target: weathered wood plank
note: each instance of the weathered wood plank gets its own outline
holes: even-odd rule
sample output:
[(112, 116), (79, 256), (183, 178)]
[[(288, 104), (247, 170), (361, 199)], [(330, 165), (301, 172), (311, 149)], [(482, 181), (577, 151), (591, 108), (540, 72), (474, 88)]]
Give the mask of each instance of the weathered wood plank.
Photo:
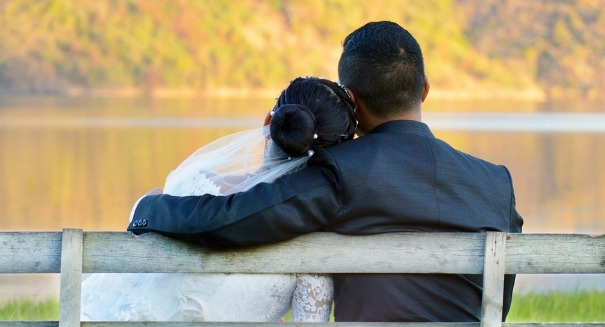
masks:
[[(283, 327), (284, 323), (224, 323), (202, 322), (192, 323), (182, 322), (174, 323), (148, 322), (144, 323), (138, 322), (121, 323), (83, 322), (82, 327), (164, 327), (168, 326), (181, 327), (246, 327), (256, 326), (277, 327)], [(291, 325), (299, 327), (479, 327), (481, 323), (463, 323), (441, 322), (430, 323), (430, 322), (417, 323), (413, 322), (403, 322), (391, 323), (387, 322), (343, 323), (334, 322), (324, 323), (297, 323)], [(572, 323), (552, 323), (502, 323), (502, 327), (603, 327), (604, 323), (584, 323), (580, 322)]]
[[(276, 327), (284, 327), (284, 323), (270, 322), (259, 323), (257, 322), (169, 322), (171, 323), (153, 322), (83, 322), (82, 327), (160, 327), (165, 327), (169, 326), (174, 327), (249, 327), (255, 326)], [(436, 323), (419, 323), (411, 322), (407, 323), (391, 322), (329, 322), (325, 323), (311, 322), (295, 322), (297, 323), (286, 324), (285, 326), (291, 325), (299, 327), (403, 327), (480, 327), (479, 323), (452, 323), (448, 322)]]
[[(304, 235), (287, 242), (244, 248), (217, 251), (193, 245), (151, 233), (136, 237), (125, 233), (108, 232), (104, 233), (97, 232), (84, 234), (84, 272), (221, 272), (282, 273), (307, 272), (325, 273), (372, 272), (397, 273), (419, 272), (430, 273), (481, 273), (483, 269), (483, 259), (485, 234), (444, 233), (433, 235), (418, 233), (395, 233), (366, 236), (349, 236), (330, 233), (316, 233)], [(300, 255), (301, 248), (305, 250), (305, 256)]]
[[(60, 232), (0, 232), (0, 273), (61, 273), (61, 320), (79, 327), (81, 272), (249, 272), (253, 273), (330, 272), (380, 272), (469, 273), (485, 273), (484, 294), (494, 298), (486, 299), (496, 308), (501, 305), (503, 273), (605, 273), (605, 235), (561, 234), (521, 234), (411, 233), (396, 233), (366, 236), (347, 236), (328, 233), (313, 233), (282, 243), (254, 247), (216, 251), (178, 241), (155, 234), (148, 234), (138, 237), (122, 232), (91, 232), (83, 233), (79, 230), (66, 230), (63, 238)], [(376, 327), (399, 326), (422, 327), (434, 326), (445, 327), (479, 327), (478, 323), (298, 323), (295, 326), (333, 326)], [(81, 325), (90, 327), (119, 326), (257, 326), (259, 323), (182, 323), (120, 322), (116, 323), (86, 322)], [(503, 327), (583, 327), (604, 326), (604, 323), (502, 323)], [(0, 322), (0, 326), (35, 327), (56, 327), (59, 322)], [(483, 313), (485, 320), (499, 326), (497, 310)], [(277, 326), (276, 322), (261, 325)], [(304, 258), (299, 254), (304, 247)]]
[[(0, 321), (0, 327), (56, 327), (60, 326), (58, 321)], [(112, 327), (119, 327), (116, 325), (112, 325)], [(166, 325), (162, 327), (167, 327)]]
[(605, 235), (563, 234), (507, 234), (506, 273), (515, 274), (540, 274), (563, 273), (605, 273)]
[(57, 273), (60, 271), (61, 249), (61, 232), (0, 232), (0, 273)]
[[(247, 327), (255, 326), (276, 327), (283, 327), (284, 323), (224, 323), (202, 322), (172, 322), (168, 323), (156, 322), (82, 322), (81, 327), (165, 327), (169, 326), (174, 327)], [(394, 323), (375, 322), (367, 323), (345, 323), (332, 322), (328, 323), (301, 323), (291, 324), (300, 327), (383, 327), (479, 327), (480, 323), (450, 323), (446, 322), (440, 323), (412, 323), (414, 322)], [(555, 323), (548, 322), (546, 323), (503, 323), (501, 327), (603, 327), (604, 323), (595, 322)], [(31, 321), (0, 321), (0, 327), (57, 327), (59, 322)]]
[(486, 236), (486, 246), (484, 265), (483, 293), (481, 323), (481, 327), (497, 327), (501, 325), (502, 319), (503, 297), (505, 261), (506, 243), (506, 233), (488, 232)]
[(59, 327), (80, 327), (81, 286), (82, 278), (82, 263), (83, 235), (82, 230), (70, 229), (65, 229), (62, 234), (61, 276), (60, 277), (61, 286), (60, 293), (60, 314)]
[[(284, 323), (223, 323), (201, 322), (171, 322), (169, 323), (155, 322), (82, 322), (81, 327), (165, 327), (169, 326), (174, 327), (246, 327), (256, 326), (277, 327), (283, 327)], [(345, 323), (332, 322), (328, 323), (301, 323), (291, 324), (300, 327), (400, 327), (479, 327), (480, 323), (450, 323), (446, 322), (440, 323), (386, 323), (382, 322), (362, 323)], [(549, 322), (545, 323), (503, 323), (501, 327), (601, 327), (605, 324), (601, 322), (594, 322), (556, 323)], [(6, 321), (0, 321), (0, 327), (57, 327), (59, 322), (24, 321), (26, 322)]]
[(605, 326), (605, 322), (544, 322), (526, 323), (518, 322), (520, 323), (514, 322), (516, 323), (503, 323), (501, 327), (601, 327)]

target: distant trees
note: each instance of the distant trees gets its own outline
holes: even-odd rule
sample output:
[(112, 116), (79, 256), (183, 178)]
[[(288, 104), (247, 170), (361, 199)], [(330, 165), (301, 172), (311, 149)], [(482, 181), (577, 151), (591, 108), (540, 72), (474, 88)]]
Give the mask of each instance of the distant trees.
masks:
[(532, 74), (533, 79), (544, 91), (552, 96), (568, 95), (599, 96), (605, 88), (605, 25), (605, 8), (600, 1), (583, 0), (561, 1), (535, 1), (513, 0), (504, 1), (490, 0), (484, 1), (458, 0), (464, 9), (468, 20), (468, 25), (465, 32), (476, 49), (494, 59), (504, 62), (519, 62), (523, 64), (523, 68)]
[(398, 21), (417, 37), (423, 48), (431, 80), (437, 89), (456, 91), (479, 89), (483, 86), (502, 89), (541, 89), (553, 95), (574, 92), (590, 96), (605, 87), (605, 8), (590, 0), (559, 1), (433, 0), (420, 2), (387, 0), (356, 3), (353, 7), (345, 0), (245, 0), (236, 2), (221, 0), (190, 1), (184, 0), (6, 0), (0, 3), (0, 92), (27, 92), (60, 93), (75, 88), (86, 90), (101, 88), (134, 88), (151, 92), (159, 88), (192, 89), (202, 92), (212, 92), (223, 89), (274, 89), (282, 87), (296, 75), (315, 75), (336, 79), (336, 65), (344, 36), (366, 22), (379, 19)]

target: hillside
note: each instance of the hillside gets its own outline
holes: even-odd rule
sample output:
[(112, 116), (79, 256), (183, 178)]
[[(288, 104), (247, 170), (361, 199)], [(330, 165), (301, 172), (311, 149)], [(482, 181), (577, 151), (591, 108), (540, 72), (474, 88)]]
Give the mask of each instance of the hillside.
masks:
[(336, 79), (336, 66), (344, 36), (367, 21), (391, 20), (399, 23), (415, 35), (423, 48), (428, 72), (436, 95), (458, 97), (516, 96), (521, 97), (573, 97), (577, 96), (598, 97), (605, 86), (605, 8), (600, 1), (582, 0), (557, 1), (439, 0), (413, 1), (380, 0), (352, 3), (346, 0), (243, 0), (239, 1), (137, 0), (2, 0), (0, 6), (0, 93), (65, 93), (104, 90), (156, 93), (162, 90), (185, 90), (191, 93), (211, 94), (280, 89), (296, 75), (314, 75)]

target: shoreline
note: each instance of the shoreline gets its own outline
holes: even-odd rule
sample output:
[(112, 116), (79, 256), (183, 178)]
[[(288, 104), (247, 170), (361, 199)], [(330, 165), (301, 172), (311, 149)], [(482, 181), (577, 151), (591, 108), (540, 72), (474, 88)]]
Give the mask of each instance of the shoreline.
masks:
[[(125, 87), (90, 88), (78, 87), (65, 87), (67, 88), (47, 89), (39, 91), (17, 90), (4, 89), (0, 91), (0, 96), (47, 96), (70, 97), (99, 97), (136, 98), (140, 97), (161, 99), (166, 98), (247, 98), (251, 97), (268, 98), (276, 98), (281, 92), (283, 88), (208, 88), (204, 89), (188, 88), (163, 88)], [(429, 98), (439, 100), (496, 100), (511, 99), (529, 101), (570, 100), (600, 100), (605, 99), (605, 95), (601, 95), (594, 93), (584, 93), (579, 90), (558, 90), (550, 92), (535, 88), (524, 88), (520, 89), (494, 86), (490, 85), (476, 85), (472, 88), (462, 89), (440, 89), (438, 85), (432, 85), (429, 94)]]
[[(99, 97), (136, 98), (140, 97), (161, 99), (166, 98), (245, 98), (249, 97), (268, 98), (275, 98), (283, 90), (276, 88), (261, 89), (231, 88), (218, 88), (201, 90), (188, 88), (175, 89), (165, 88), (159, 88), (151, 90), (140, 88), (98, 88), (90, 89), (75, 87), (73, 88), (54, 90), (50, 90), (38, 92), (0, 91), (0, 96), (47, 96), (70, 97)], [(429, 96), (431, 99), (442, 100), (475, 100), (498, 99), (511, 99), (531, 101), (544, 101), (549, 99), (544, 92), (534, 89), (522, 89), (488, 88), (468, 90), (457, 90), (439, 89), (435, 86), (432, 86)], [(570, 97), (571, 100), (577, 97)]]

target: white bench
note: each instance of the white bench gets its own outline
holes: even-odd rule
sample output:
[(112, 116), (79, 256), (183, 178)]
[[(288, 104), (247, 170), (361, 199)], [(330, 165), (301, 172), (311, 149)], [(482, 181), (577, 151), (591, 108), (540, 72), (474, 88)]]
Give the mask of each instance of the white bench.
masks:
[[(487, 326), (530, 327), (544, 326), (553, 327), (605, 326), (605, 323), (501, 323), (504, 274), (559, 274), (605, 273), (605, 235), (567, 234), (511, 234), (495, 232), (481, 233), (394, 233), (366, 236), (347, 236), (330, 233), (311, 233), (286, 242), (238, 249), (216, 251), (150, 233), (137, 237), (125, 232), (84, 232), (78, 229), (66, 229), (61, 232), (0, 232), (0, 273), (12, 274), (31, 273), (60, 273), (60, 319), (53, 322), (29, 322), (0, 321), (0, 326), (30, 327), (71, 326), (107, 327), (130, 326), (284, 326), (283, 323), (236, 323), (86, 322), (80, 323), (80, 306), (82, 273), (176, 272), (313, 273), (447, 273), (484, 274), (484, 288), (481, 323), (296, 323), (295, 326), (438, 326), (442, 327)], [(299, 256), (301, 248), (305, 248), (305, 257)]]

